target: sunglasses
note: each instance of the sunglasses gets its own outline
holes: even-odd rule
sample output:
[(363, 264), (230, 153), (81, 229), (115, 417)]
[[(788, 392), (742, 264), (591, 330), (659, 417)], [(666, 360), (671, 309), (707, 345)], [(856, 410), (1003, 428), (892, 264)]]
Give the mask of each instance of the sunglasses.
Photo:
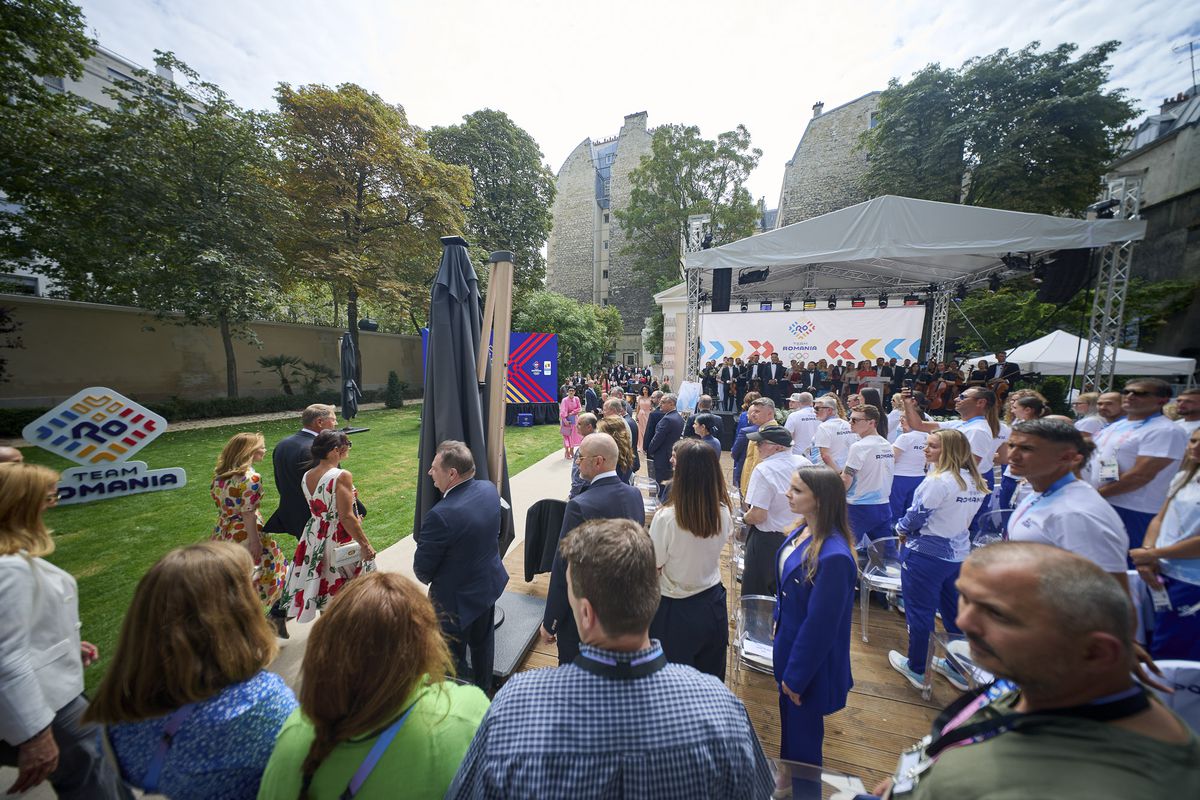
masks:
[(1154, 391), (1144, 390), (1125, 389), (1121, 390), (1121, 395), (1147, 396), (1154, 395)]

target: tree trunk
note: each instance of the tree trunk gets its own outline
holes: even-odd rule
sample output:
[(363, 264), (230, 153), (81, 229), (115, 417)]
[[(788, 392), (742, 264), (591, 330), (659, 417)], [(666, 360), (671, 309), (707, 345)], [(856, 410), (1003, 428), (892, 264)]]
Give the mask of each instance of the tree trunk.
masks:
[(226, 360), (227, 384), (227, 396), (231, 398), (239, 397), (238, 391), (236, 357), (233, 344), (232, 334), (227, 316), (223, 314), (218, 316), (220, 333), (224, 348)]
[(361, 349), (359, 341), (358, 314), (358, 292), (356, 286), (350, 285), (347, 295), (347, 315), (350, 335), (355, 349), (356, 358), (354, 379), (361, 390), (362, 384), (361, 376), (362, 372), (362, 364)]

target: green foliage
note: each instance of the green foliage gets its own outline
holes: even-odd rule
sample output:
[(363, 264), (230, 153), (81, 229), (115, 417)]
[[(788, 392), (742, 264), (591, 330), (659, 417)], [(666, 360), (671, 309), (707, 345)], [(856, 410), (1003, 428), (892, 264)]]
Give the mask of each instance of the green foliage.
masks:
[[(1086, 337), (1091, 312), (1092, 292), (1081, 291), (1068, 303), (1061, 306), (1038, 302), (1036, 284), (1026, 278), (1007, 282), (995, 293), (976, 290), (958, 305), (985, 339), (985, 344), (955, 309), (950, 311), (948, 335), (957, 339), (959, 352), (977, 352), (997, 348), (1010, 348), (1037, 338), (1060, 328), (1070, 333)], [(1174, 314), (1187, 306), (1200, 288), (1200, 283), (1177, 281), (1148, 282), (1135, 278), (1130, 281), (1126, 299), (1125, 320), (1138, 320), (1143, 343), (1151, 342), (1155, 332)]]
[(622, 323), (619, 312), (612, 306), (605, 307), (579, 303), (574, 299), (548, 291), (534, 291), (525, 295), (519, 308), (515, 309), (512, 325), (513, 331), (554, 333), (558, 335), (558, 357), (560, 374), (570, 374), (577, 371), (587, 373), (593, 372), (604, 364), (606, 355), (612, 351), (622, 330)]
[(1058, 376), (1048, 376), (1043, 381), (1039, 389), (1053, 413), (1060, 414), (1068, 414), (1069, 410), (1066, 403), (1067, 387), (1067, 380)]
[[(24, 324), (13, 316), (14, 308), (0, 307), (0, 349), (24, 349), (24, 343), (19, 333)], [(6, 358), (0, 358), (0, 383), (5, 383), (11, 381), (11, 376), (8, 371), (8, 363)]]
[(389, 371), (387, 383), (384, 393), (384, 402), (387, 408), (401, 408), (404, 404), (404, 392), (407, 387), (406, 383), (400, 381), (396, 371)]
[(301, 361), (300, 356), (291, 356), (280, 354), (272, 356), (262, 356), (257, 359), (259, 366), (276, 372), (280, 380), (282, 390), (285, 395), (290, 395), (294, 394), (289, 378), (294, 374)]
[(629, 242), (622, 251), (633, 257), (635, 275), (644, 289), (655, 293), (680, 281), (680, 246), (688, 231), (689, 215), (709, 214), (714, 247), (753, 235), (758, 210), (744, 184), (761, 157), (761, 150), (751, 147), (750, 134), (744, 126), (719, 134), (715, 140), (701, 138), (699, 127), (670, 124), (656, 128), (651, 140), (651, 152), (630, 175), (632, 191), (627, 209), (614, 211)]
[(466, 226), (468, 240), (483, 251), (484, 259), (490, 251), (507, 250), (514, 253), (514, 294), (543, 289), (545, 274), (545, 260), (541, 251), (549, 235), (552, 223), (551, 208), (555, 194), (554, 176), (535, 140), (503, 112), (485, 109), (464, 116), (462, 124), (445, 127), (435, 126), (429, 133), (430, 151), (443, 162), (469, 167), (474, 188), (474, 201), (467, 211)]
[(1114, 156), (1120, 130), (1135, 117), (1135, 110), (1122, 89), (1104, 90), (1111, 70), (1107, 60), (1120, 44), (1110, 40), (1072, 58), (1078, 47), (1067, 42), (1042, 53), (1038, 41), (1012, 53), (1007, 48), (968, 61), (955, 71), (933, 64), (915, 74), (905, 85), (894, 78), (880, 98), (878, 124), (860, 139), (871, 159), (863, 187), (873, 195), (889, 194), (1030, 212), (1077, 215), (1096, 199), (1098, 181)]
[(650, 336), (646, 342), (647, 351), (657, 360), (661, 360), (663, 350), (664, 330), (664, 326), (665, 322), (661, 307), (656, 307), (651, 317), (650, 326)]
[(92, 43), (85, 33), (84, 18), (80, 8), (67, 0), (0, 0), (0, 114), (45, 104), (53, 95), (42, 82), (42, 76), (79, 78), (82, 74), (83, 61), (90, 56)]
[(337, 380), (338, 376), (333, 369), (323, 364), (305, 360), (300, 363), (299, 374), (306, 394), (315, 394), (321, 390), (321, 385), (328, 382)]

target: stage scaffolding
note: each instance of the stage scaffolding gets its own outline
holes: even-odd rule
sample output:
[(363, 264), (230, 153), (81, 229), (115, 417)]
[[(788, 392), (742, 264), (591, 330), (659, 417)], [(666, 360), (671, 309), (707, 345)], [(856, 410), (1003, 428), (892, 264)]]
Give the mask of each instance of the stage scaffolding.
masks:
[[(1110, 390), (1115, 372), (1117, 348), (1120, 344), (1124, 323), (1124, 310), (1131, 270), (1134, 241), (1126, 241), (1107, 245), (1100, 250), (1087, 339), (1088, 345), (1082, 372), (1084, 388), (1099, 391)], [(1139, 219), (1142, 188), (1141, 172), (1134, 176), (1122, 176), (1111, 179), (1107, 186), (1105, 199), (1118, 201), (1113, 216), (1117, 219)]]

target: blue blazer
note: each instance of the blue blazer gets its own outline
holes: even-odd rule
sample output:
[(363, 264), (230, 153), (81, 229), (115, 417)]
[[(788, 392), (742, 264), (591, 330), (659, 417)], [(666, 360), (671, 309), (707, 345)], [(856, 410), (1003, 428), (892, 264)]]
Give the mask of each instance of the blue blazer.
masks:
[[(830, 536), (820, 551), (814, 582), (810, 583), (803, 576), (803, 556), (810, 542), (804, 542), (789, 556), (781, 573), (775, 615), (776, 629), (773, 652), (775, 678), (800, 695), (805, 706), (823, 715), (832, 713), (844, 707), (848, 693), (853, 684), (850, 663), (850, 634), (857, 563), (848, 545), (841, 536)], [(803, 526), (789, 534), (784, 546), (801, 533)], [(778, 565), (778, 554), (772, 565)]]
[[(559, 535), (559, 543), (573, 529), (587, 520), (598, 519), (629, 519), (641, 525), (645, 523), (645, 511), (641, 491), (611, 476), (589, 484), (581, 493), (568, 502), (562, 526)], [(547, 631), (562, 631), (565, 627), (573, 630), (576, 626), (568, 603), (565, 571), (566, 565), (560, 551), (556, 551), (548, 591), (543, 623)]]
[(419, 580), (430, 585), (430, 596), (439, 610), (452, 615), (454, 624), (463, 629), (492, 606), (503, 593), (509, 578), (498, 551), (501, 517), (500, 499), (494, 484), (483, 480), (469, 480), (460, 484), (428, 511), (422, 521), (414, 559), (414, 571)]
[(646, 446), (646, 452), (654, 463), (656, 479), (660, 482), (673, 476), (673, 469), (670, 461), (674, 444), (681, 438), (683, 430), (683, 419), (677, 411), (673, 411), (664, 415), (657, 423), (654, 429), (653, 439)]
[(738, 419), (734, 441), (731, 447), (731, 456), (733, 460), (733, 485), (739, 486), (749, 443), (748, 434), (759, 430), (759, 426), (751, 425), (748, 421), (748, 416), (746, 412), (742, 412)]

